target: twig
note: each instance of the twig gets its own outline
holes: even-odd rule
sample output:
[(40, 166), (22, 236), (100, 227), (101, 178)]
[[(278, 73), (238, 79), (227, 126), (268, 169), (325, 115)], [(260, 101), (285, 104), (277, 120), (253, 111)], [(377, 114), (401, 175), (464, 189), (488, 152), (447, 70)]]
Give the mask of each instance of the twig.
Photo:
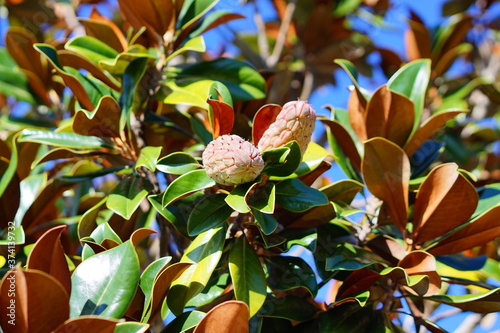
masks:
[(263, 58), (261, 59), (266, 59), (270, 56), (269, 49), (269, 45), (267, 40), (267, 36), (265, 24), (258, 10), (256, 2), (253, 2), (255, 8), (254, 21), (257, 27), (257, 38), (260, 56)]
[(269, 58), (267, 58), (266, 63), (269, 68), (274, 68), (278, 62), (280, 57), (286, 40), (287, 32), (290, 26), (294, 12), (295, 12), (297, 0), (291, 0), (287, 5), (283, 19), (273, 51)]

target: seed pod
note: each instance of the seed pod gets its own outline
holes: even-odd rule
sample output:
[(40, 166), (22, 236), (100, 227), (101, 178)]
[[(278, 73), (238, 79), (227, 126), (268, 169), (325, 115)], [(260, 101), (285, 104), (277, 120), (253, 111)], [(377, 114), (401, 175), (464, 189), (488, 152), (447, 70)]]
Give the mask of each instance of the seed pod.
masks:
[(261, 173), (264, 167), (264, 161), (259, 151), (254, 145), (247, 141), (236, 135), (222, 135), (208, 144), (202, 155), (203, 164), (208, 176), (220, 184), (225, 185), (236, 185), (252, 181)]
[(258, 143), (258, 147), (261, 152), (271, 149), (281, 147), (291, 141), (296, 140), (301, 150), (303, 156), (311, 139), (315, 124), (316, 117), (316, 113), (312, 106), (306, 102), (298, 100), (286, 103), (274, 121), (264, 133)]

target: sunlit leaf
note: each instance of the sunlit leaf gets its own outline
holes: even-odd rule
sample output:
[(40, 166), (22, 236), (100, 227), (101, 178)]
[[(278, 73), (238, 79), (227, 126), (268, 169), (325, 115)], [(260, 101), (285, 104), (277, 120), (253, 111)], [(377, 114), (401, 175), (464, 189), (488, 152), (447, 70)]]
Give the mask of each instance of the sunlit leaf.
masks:
[(153, 172), (157, 169), (156, 168), (157, 161), (160, 155), (162, 150), (162, 146), (147, 146), (143, 148), (142, 148), (138, 159), (136, 162), (136, 168), (143, 167), (147, 168), (148, 169)]
[(195, 329), (193, 333), (213, 333), (211, 332), (225, 333), (238, 332), (245, 333), (249, 332), (248, 320), (249, 316), (249, 307), (243, 302), (231, 300), (232, 301), (227, 301), (220, 304), (211, 309), (200, 322)]
[(174, 152), (158, 160), (156, 167), (159, 171), (166, 173), (177, 175), (181, 175), (200, 168), (200, 165), (193, 156), (187, 153), (183, 152)]
[(263, 304), (266, 298), (266, 281), (263, 269), (259, 259), (257, 255), (244, 236), (237, 239), (230, 252), (229, 257), (229, 268), (234, 287), (236, 299), (245, 302), (249, 308), (250, 317), (257, 313)]
[(131, 242), (126, 242), (116, 247), (95, 255), (84, 261), (77, 267), (72, 276), (72, 291), (70, 299), (71, 312), (70, 317), (74, 318), (81, 315), (95, 314), (113, 318), (121, 318), (125, 312), (135, 293), (139, 279), (139, 261), (137, 255)]
[(276, 203), (287, 210), (294, 212), (303, 212), (313, 207), (328, 204), (328, 201), (325, 195), (318, 190), (305, 185), (299, 179), (289, 179), (279, 182), (276, 186)]
[(197, 191), (216, 185), (215, 181), (208, 177), (205, 170), (201, 169), (199, 170), (194, 170), (184, 174), (179, 177), (172, 182), (164, 193), (162, 201), (164, 207), (165, 207), (184, 196)]
[(120, 182), (109, 195), (105, 205), (117, 214), (128, 220), (139, 206), (142, 200), (145, 199), (152, 187), (150, 183), (143, 177), (133, 175), (129, 175), (120, 181)]

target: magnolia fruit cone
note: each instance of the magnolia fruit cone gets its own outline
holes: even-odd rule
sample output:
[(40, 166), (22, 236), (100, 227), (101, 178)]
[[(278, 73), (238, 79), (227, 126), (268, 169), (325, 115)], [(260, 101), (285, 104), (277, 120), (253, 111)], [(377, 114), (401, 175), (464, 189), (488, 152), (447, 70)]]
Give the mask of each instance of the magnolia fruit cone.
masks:
[(293, 101), (285, 104), (275, 120), (263, 134), (258, 143), (258, 149), (262, 152), (270, 149), (282, 147), (289, 142), (296, 140), (303, 156), (311, 139), (314, 128), (316, 117), (316, 113), (311, 105), (304, 101)]
[(259, 151), (254, 145), (247, 141), (236, 135), (222, 135), (208, 144), (202, 155), (202, 161), (208, 176), (220, 184), (227, 185), (236, 185), (252, 181), (261, 173), (264, 167), (264, 161)]

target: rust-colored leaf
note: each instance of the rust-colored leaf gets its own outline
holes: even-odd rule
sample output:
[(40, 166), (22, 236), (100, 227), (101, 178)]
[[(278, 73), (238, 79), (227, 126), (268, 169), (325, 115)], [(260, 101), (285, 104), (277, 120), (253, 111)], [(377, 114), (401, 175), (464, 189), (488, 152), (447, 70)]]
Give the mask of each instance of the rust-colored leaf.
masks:
[(414, 243), (421, 243), (443, 235), (466, 222), (475, 210), (478, 202), (478, 195), (473, 185), (462, 175), (458, 171), (458, 166), (454, 163), (446, 163), (435, 168), (431, 171), (419, 188), (414, 207), (414, 213), (413, 226), (414, 230), (412, 238)]
[(244, 302), (232, 300), (221, 303), (213, 308), (212, 308), (200, 322), (194, 331), (194, 333), (233, 333), (231, 332), (246, 333), (249, 331), (249, 326), (248, 322), (249, 316), (249, 308)]
[(211, 106), (210, 115), (210, 119), (212, 127), (213, 133), (213, 140), (222, 135), (228, 134), (232, 131), (234, 123), (234, 111), (232, 107), (221, 100), (221, 97), (219, 93), (219, 100), (207, 99), (207, 103)]
[(106, 238), (100, 242), (100, 245), (107, 250), (114, 248), (120, 245), (120, 243), (112, 239)]
[(427, 140), (435, 133), (444, 126), (446, 122), (456, 117), (458, 114), (467, 112), (469, 111), (463, 110), (449, 110), (447, 111), (440, 112), (433, 115), (425, 121), (410, 139), (405, 147), (405, 152), (410, 156)]
[(163, 302), (168, 292), (173, 281), (180, 277), (180, 276), (186, 269), (192, 265), (192, 263), (179, 262), (169, 266), (159, 274), (154, 283), (152, 292), (151, 297), (151, 314), (150, 319), (151, 321), (160, 310)]
[(28, 258), (27, 265), (27, 269), (36, 269), (44, 272), (54, 277), (63, 285), (69, 295), (71, 292), (71, 276), (61, 241), (61, 236), (67, 226), (65, 225), (61, 225), (53, 228), (44, 233), (35, 244)]
[(500, 206), (496, 206), (477, 217), (447, 237), (438, 242), (436, 246), (432, 247), (427, 251), (437, 256), (452, 254), (464, 251), (474, 247), (483, 245), (500, 236)]
[(472, 27), (473, 23), (473, 18), (466, 14), (459, 14), (450, 18), (448, 25), (453, 28), (449, 31), (445, 39), (442, 40), (442, 42), (437, 44), (432, 51), (432, 61), (436, 62), (446, 53), (450, 50), (454, 48), (458, 45), (463, 41), (465, 37)]
[(154, 230), (146, 228), (141, 228), (134, 231), (131, 236), (130, 239), (133, 245), (135, 246), (142, 240), (152, 234), (157, 233)]
[(106, 248), (102, 245), (91, 241), (85, 240), (81, 240), (82, 245), (88, 245), (94, 252), (96, 254), (106, 251)]
[(96, 78), (100, 80), (111, 88), (117, 91), (120, 91), (120, 87), (115, 82), (105, 75), (103, 71), (93, 63), (86, 58), (75, 52), (67, 50), (58, 51), (59, 60), (63, 66), (67, 66), (78, 69), (83, 69), (87, 71)]
[(405, 257), (407, 253), (403, 246), (395, 240), (387, 236), (377, 236), (369, 241), (366, 246), (386, 260), (394, 264)]
[(61, 326), (56, 329), (53, 333), (81, 332), (89, 332), (110, 333), (114, 333), (116, 325), (119, 321), (114, 319), (105, 318), (93, 315), (93, 316), (87, 315), (89, 316), (82, 316), (68, 320)]
[(357, 270), (350, 274), (344, 281), (338, 290), (336, 299), (339, 300), (347, 297), (356, 295), (362, 292), (367, 290), (380, 278), (380, 274), (377, 273), (367, 268), (362, 268), (364, 269)]
[[(0, 286), (0, 307), (3, 309), (1, 313), (10, 312), (9, 307), (14, 300), (15, 307), (14, 318), (11, 318), (7, 315), (0, 316), (0, 324), (6, 331), (16, 333), (23, 333), (28, 332), (38, 333), (51, 332), (69, 318), (69, 296), (65, 289), (58, 280), (44, 272), (37, 270), (23, 270), (16, 268), (5, 275)], [(15, 319), (15, 326), (8, 323), (9, 319)], [(11, 291), (15, 288), (15, 292)]]
[(353, 88), (351, 91), (348, 102), (348, 110), (349, 120), (354, 131), (358, 137), (358, 141), (364, 141), (368, 139), (366, 131), (365, 115), (366, 111), (367, 103), (363, 96), (361, 94), (358, 89)]
[(436, 77), (443, 75), (453, 64), (460, 56), (463, 56), (471, 52), (473, 48), (472, 44), (467, 43), (463, 43), (449, 50), (440, 57), (434, 67), (434, 71), (433, 75)]
[(407, 254), (398, 264), (398, 266), (404, 269), (408, 275), (428, 275), (428, 286), (425, 280), (425, 282), (420, 283), (412, 288), (418, 295), (429, 296), (436, 294), (441, 289), (441, 280), (439, 276), (436, 272), (436, 262), (435, 257), (428, 253), (423, 251), (414, 251)]
[(253, 143), (256, 147), (259, 141), (264, 133), (271, 124), (275, 121), (277, 116), (283, 107), (275, 104), (268, 104), (261, 107), (254, 116), (252, 132)]
[(173, 19), (174, 7), (172, 0), (145, 0), (141, 1), (129, 0), (118, 0), (118, 2), (120, 9), (127, 21), (136, 31), (143, 27), (147, 28), (148, 34), (155, 39), (152, 41), (156, 41), (157, 38), (161, 38), (167, 31)]
[(124, 52), (127, 48), (127, 42), (121, 30), (117, 27), (115, 23), (106, 17), (100, 14), (94, 6), (91, 14), (89, 19), (77, 18), (84, 27), (87, 35), (98, 38), (119, 52)]
[(20, 67), (35, 74), (44, 84), (48, 84), (50, 80), (50, 72), (46, 66), (44, 66), (40, 60), (40, 54), (33, 48), (33, 44), (37, 42), (36, 38), (29, 30), (19, 27), (10, 27), (5, 37), (5, 41), (7, 49), (12, 57), (14, 58)]
[(328, 126), (334, 136), (337, 143), (340, 147), (355, 169), (359, 171), (361, 168), (361, 158), (359, 153), (354, 142), (346, 128), (339, 122), (334, 120), (324, 119), (326, 118), (320, 118), (321, 122)]
[(105, 96), (101, 98), (95, 110), (92, 112), (81, 110), (76, 113), (73, 120), (73, 131), (78, 134), (87, 136), (108, 137), (120, 137), (119, 123), (121, 111), (119, 104), (112, 96)]
[(362, 163), (362, 172), (364, 176), (366, 185), (371, 193), (380, 199), (384, 201), (393, 223), (402, 231), (404, 230), (407, 222), (408, 196), (408, 184), (410, 176), (410, 165), (408, 157), (400, 147), (384, 138), (374, 138), (365, 142), (365, 154)]
[(411, 18), (408, 20), (409, 28), (405, 33), (406, 54), (409, 60), (411, 61), (424, 58), (430, 58), (431, 52), (432, 43), (430, 34), (428, 30), (420, 19), (419, 19), (414, 12), (411, 12)]
[(398, 146), (403, 147), (407, 140), (412, 130), (415, 117), (414, 105), (407, 97), (389, 90), (385, 84), (375, 92), (368, 102), (365, 115), (366, 129), (366, 134), (368, 138), (379, 137), (383, 137), (397, 144)]

